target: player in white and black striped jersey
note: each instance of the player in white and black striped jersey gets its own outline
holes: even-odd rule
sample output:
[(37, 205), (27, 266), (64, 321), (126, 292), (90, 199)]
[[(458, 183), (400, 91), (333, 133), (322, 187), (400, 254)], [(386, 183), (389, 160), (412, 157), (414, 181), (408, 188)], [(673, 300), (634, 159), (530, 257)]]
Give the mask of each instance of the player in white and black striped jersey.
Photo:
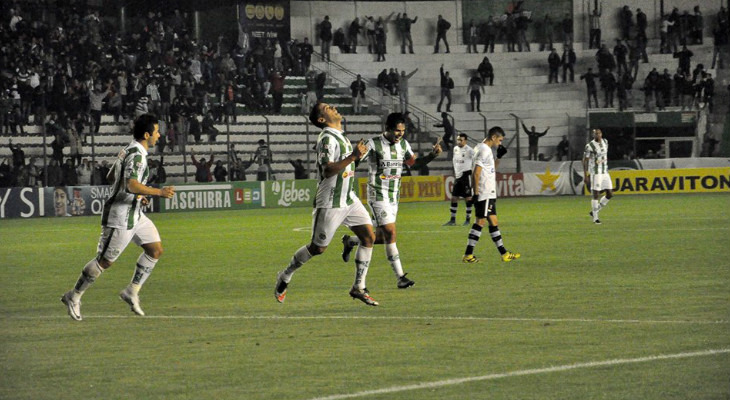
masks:
[[(593, 129), (592, 132), (594, 139), (585, 145), (583, 162), (585, 186), (590, 189), (592, 195), (590, 216), (592, 217), (595, 224), (601, 224), (599, 217), (599, 211), (606, 206), (613, 195), (612, 191), (613, 187), (607, 164), (608, 144), (607, 140), (603, 138), (601, 129)], [(601, 197), (601, 191), (605, 191), (605, 195)]]
[(464, 198), (466, 205), (466, 214), (464, 226), (468, 226), (471, 222), (472, 203), (471, 171), (474, 151), (471, 147), (467, 145), (468, 135), (461, 133), (457, 136), (456, 145), (453, 149), (453, 164), (455, 180), (452, 190), (451, 196), (450, 213), (450, 220), (443, 226), (451, 226), (455, 225), (459, 198)]
[[(508, 262), (520, 258), (520, 254), (508, 251), (504, 246), (498, 224), (496, 205), (497, 198), (496, 171), (499, 161), (508, 150), (501, 144), (504, 138), (504, 131), (496, 125), (489, 130), (486, 139), (475, 147), (472, 174), (475, 203), (475, 214), (476, 220), (469, 232), (467, 246), (462, 261), (466, 263), (475, 263), (479, 261), (473, 254), (474, 248), (479, 240), (484, 226), (488, 222), (490, 235), (501, 256), (503, 261)], [(493, 153), (492, 147), (497, 147), (496, 160)]]

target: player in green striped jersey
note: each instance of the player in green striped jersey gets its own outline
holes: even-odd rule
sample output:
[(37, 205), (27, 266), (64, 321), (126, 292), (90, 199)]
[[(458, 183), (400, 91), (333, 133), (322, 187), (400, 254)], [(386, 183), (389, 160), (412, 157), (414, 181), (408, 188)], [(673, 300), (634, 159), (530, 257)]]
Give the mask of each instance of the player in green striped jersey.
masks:
[(118, 154), (117, 159), (109, 173), (114, 179), (111, 196), (104, 204), (102, 219), (102, 233), (99, 240), (97, 256), (86, 264), (74, 288), (64, 294), (61, 300), (67, 307), (69, 316), (75, 320), (82, 320), (80, 309), (80, 299), (83, 294), (103, 272), (111, 266), (131, 241), (144, 249), (137, 260), (136, 269), (131, 282), (120, 294), (120, 298), (129, 304), (133, 312), (139, 315), (144, 315), (139, 303), (138, 292), (151, 273), (163, 251), (160, 236), (155, 225), (142, 211), (142, 207), (150, 203), (146, 196), (156, 196), (171, 198), (175, 191), (172, 186), (159, 189), (145, 185), (150, 174), (147, 162), (147, 152), (150, 147), (154, 147), (160, 136), (158, 120), (154, 115), (144, 114), (135, 119), (133, 131), (134, 140)]
[[(396, 242), (396, 220), (400, 195), (401, 179), (404, 163), (416, 169), (436, 158), (443, 151), (438, 142), (434, 145), (431, 154), (417, 160), (409, 144), (403, 137), (405, 133), (405, 119), (401, 113), (391, 113), (386, 119), (386, 132), (367, 141), (368, 151), (361, 160), (369, 159), (369, 171), (367, 195), (372, 214), (374, 225), (377, 226), (375, 244), (384, 244), (387, 258), (396, 276), (398, 288), (404, 289), (414, 285), (413, 281), (406, 277), (402, 267)], [(360, 243), (359, 239), (345, 235), (342, 239), (344, 247), (342, 257), (347, 263), (351, 250)]]
[[(585, 145), (583, 162), (585, 186), (591, 190), (592, 197), (590, 214), (595, 224), (601, 224), (599, 217), (599, 211), (607, 205), (612, 196), (613, 185), (608, 170), (607, 160), (608, 148), (608, 141), (603, 138), (601, 129), (593, 129), (592, 132), (594, 139)], [(601, 197), (601, 191), (605, 191), (605, 195)]]
[(286, 268), (278, 273), (274, 294), (277, 302), (284, 302), (292, 275), (305, 263), (313, 257), (324, 253), (340, 224), (349, 227), (363, 243), (355, 257), (356, 274), (354, 284), (349, 293), (352, 298), (360, 300), (368, 305), (377, 306), (378, 302), (371, 298), (365, 284), (366, 277), (372, 253), (372, 248), (375, 236), (369, 214), (353, 190), (355, 179), (354, 171), (355, 165), (367, 151), (365, 143), (361, 140), (354, 148), (342, 129), (342, 117), (334, 106), (318, 102), (313, 108), (309, 118), (311, 123), (322, 130), (317, 139), (317, 166), (319, 181), (314, 205), (312, 234), (310, 243), (297, 250)]

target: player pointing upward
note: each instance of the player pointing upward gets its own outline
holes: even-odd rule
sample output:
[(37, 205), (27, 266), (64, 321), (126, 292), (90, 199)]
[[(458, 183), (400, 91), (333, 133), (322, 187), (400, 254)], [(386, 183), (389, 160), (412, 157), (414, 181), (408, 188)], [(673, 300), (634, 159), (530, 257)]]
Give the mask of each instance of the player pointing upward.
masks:
[[(390, 113), (386, 121), (386, 130), (383, 134), (370, 139), (367, 143), (368, 151), (362, 159), (369, 158), (369, 173), (367, 195), (369, 205), (372, 211), (374, 225), (377, 227), (375, 244), (384, 244), (387, 258), (396, 276), (398, 288), (403, 289), (414, 285), (413, 281), (409, 279), (403, 271), (396, 242), (396, 221), (400, 196), (401, 178), (404, 163), (416, 169), (436, 158), (443, 151), (438, 142), (434, 145), (431, 154), (419, 159), (413, 152), (409, 143), (403, 137), (405, 133), (405, 119), (402, 113)], [(345, 262), (349, 261), (350, 251), (361, 243), (358, 239), (345, 235), (342, 239), (344, 247), (342, 257)]]
[[(501, 158), (508, 150), (501, 144), (504, 138), (504, 131), (499, 127), (495, 126), (488, 131), (488, 136), (483, 142), (475, 146), (472, 177), (473, 181), (473, 196), (476, 200), (475, 205), (476, 222), (472, 226), (468, 236), (468, 241), (463, 262), (468, 263), (475, 263), (479, 261), (473, 254), (473, 250), (480, 238), (483, 226), (488, 222), (490, 235), (501, 255), (503, 261), (508, 262), (519, 258), (520, 254), (507, 251), (504, 247), (501, 234), (498, 227), (496, 204), (497, 197), (496, 190), (496, 168)], [(493, 154), (492, 147), (498, 147), (496, 160)]]
[(149, 174), (147, 159), (148, 149), (154, 146), (160, 137), (158, 119), (150, 114), (144, 114), (135, 119), (133, 131), (134, 140), (120, 152), (109, 173), (109, 177), (113, 177), (112, 195), (104, 204), (102, 218), (102, 232), (99, 240), (97, 256), (86, 264), (74, 288), (63, 295), (61, 301), (67, 306), (69, 316), (76, 321), (82, 320), (80, 309), (80, 299), (83, 294), (105, 270), (109, 268), (131, 241), (141, 246), (144, 250), (137, 260), (136, 269), (131, 282), (120, 294), (120, 298), (129, 304), (133, 312), (139, 315), (145, 315), (139, 304), (138, 292), (151, 273), (163, 251), (160, 236), (155, 225), (142, 211), (142, 206), (148, 204), (148, 200), (145, 196), (158, 196), (170, 198), (174, 195), (174, 187), (154, 188), (146, 185)]

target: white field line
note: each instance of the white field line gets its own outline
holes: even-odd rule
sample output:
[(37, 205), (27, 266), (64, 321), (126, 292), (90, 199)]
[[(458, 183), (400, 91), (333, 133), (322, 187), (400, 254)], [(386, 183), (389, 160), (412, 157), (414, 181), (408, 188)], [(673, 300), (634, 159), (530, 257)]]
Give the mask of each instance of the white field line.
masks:
[(594, 361), (533, 369), (520, 370), (509, 372), (428, 382), (416, 384), (391, 387), (345, 394), (338, 394), (314, 398), (309, 400), (336, 400), (366, 397), (375, 395), (390, 394), (416, 390), (429, 389), (463, 384), (474, 382), (493, 380), (518, 376), (523, 376), (565, 371), (606, 366), (611, 366), (676, 359), (710, 356), (730, 353), (730, 349), (712, 349), (701, 351), (659, 355), (627, 359), (617, 359), (601, 361)]
[[(217, 316), (195, 315), (148, 315), (142, 318), (132, 315), (98, 315), (90, 314), (84, 316), (88, 319), (98, 318), (103, 319), (137, 319), (142, 320), (147, 319), (168, 320), (364, 320), (421, 321), (480, 321), (487, 322), (491, 321), (514, 322), (587, 323), (624, 324), (673, 324), (696, 325), (709, 325), (730, 324), (728, 320), (650, 320), (628, 319), (594, 319), (572, 318), (535, 318), (513, 317), (485, 317), (463, 316), (355, 316), (349, 315), (291, 316), (267, 315), (223, 315)], [(26, 320), (59, 319), (69, 318), (65, 315), (60, 314), (56, 315), (22, 316), (8, 316), (7, 319)]]
[[(681, 227), (675, 228), (660, 227), (662, 228), (640, 228), (632, 229), (632, 231), (643, 232), (653, 232), (660, 231), (664, 232), (669, 231), (679, 231), (683, 232), (698, 231), (730, 231), (730, 227), (684, 228)], [(439, 230), (415, 230), (413, 229), (399, 230), (399, 233), (420, 233), (443, 234), (449, 232), (456, 232), (458, 227), (446, 228)], [(593, 224), (589, 224), (584, 228), (571, 229), (569, 228), (561, 228), (560, 232), (581, 232), (593, 229)], [(291, 230), (295, 232), (311, 232), (311, 226), (305, 227), (296, 227)], [(624, 227), (617, 225), (615, 228), (623, 231)], [(601, 230), (611, 229), (604, 224)], [(468, 232), (468, 230), (464, 230), (464, 232)]]

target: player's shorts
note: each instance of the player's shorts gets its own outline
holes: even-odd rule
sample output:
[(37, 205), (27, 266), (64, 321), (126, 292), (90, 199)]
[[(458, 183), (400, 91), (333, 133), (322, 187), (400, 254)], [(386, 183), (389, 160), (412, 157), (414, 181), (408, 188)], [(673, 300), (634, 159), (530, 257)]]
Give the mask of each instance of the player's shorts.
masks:
[(369, 205), (372, 211), (372, 218), (374, 226), (382, 226), (396, 222), (397, 215), (398, 211), (398, 204), (384, 201), (378, 201), (374, 202), (370, 202)]
[(603, 174), (595, 174), (590, 176), (591, 191), (613, 190), (611, 178), (607, 172)]
[(340, 208), (315, 208), (313, 212), (312, 243), (318, 246), (323, 247), (328, 246), (334, 236), (336, 231), (340, 225), (344, 225), (349, 228), (354, 226), (367, 225), (371, 225), (372, 223), (370, 216), (363, 204), (359, 201), (355, 201), (351, 206)]
[(480, 201), (474, 202), (475, 216), (477, 218), (485, 218), (490, 215), (497, 215), (496, 203), (496, 199), (487, 199)]
[(452, 197), (457, 197), (466, 198), (472, 196), (471, 179), (471, 175), (465, 172), (461, 177), (455, 180), (452, 192)]
[(97, 254), (97, 260), (105, 259), (114, 263), (131, 241), (140, 246), (149, 243), (161, 242), (159, 233), (154, 223), (143, 213), (139, 220), (132, 229), (126, 229), (106, 227), (102, 227), (102, 232), (99, 240)]

